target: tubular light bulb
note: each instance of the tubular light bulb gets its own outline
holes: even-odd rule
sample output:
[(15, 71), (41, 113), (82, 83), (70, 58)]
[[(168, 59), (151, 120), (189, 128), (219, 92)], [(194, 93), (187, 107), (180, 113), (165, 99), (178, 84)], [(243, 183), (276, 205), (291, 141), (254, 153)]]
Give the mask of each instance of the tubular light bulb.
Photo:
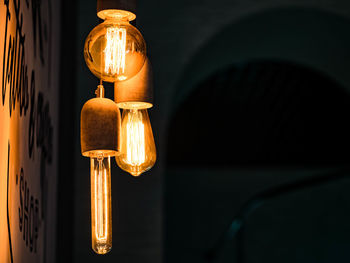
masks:
[(94, 28), (87, 37), (84, 48), (84, 57), (87, 65), (93, 74), (104, 81), (110, 82), (123, 81), (132, 77), (140, 71), (146, 59), (146, 44), (140, 32), (128, 22), (134, 19), (135, 15), (129, 12), (118, 10), (105, 10), (102, 17), (99, 12), (99, 14), (105, 21)]
[(91, 162), (91, 211), (92, 243), (92, 247), (95, 252), (99, 254), (106, 254), (111, 250), (112, 246), (112, 229), (111, 198), (110, 157), (103, 157), (103, 154), (101, 154), (90, 158)]
[(138, 176), (142, 173), (152, 168), (156, 160), (156, 149), (154, 141), (153, 134), (147, 111), (147, 109), (138, 109), (132, 108), (132, 109), (123, 109), (121, 128), (121, 142), (120, 155), (116, 157), (116, 161), (119, 167), (134, 176)]

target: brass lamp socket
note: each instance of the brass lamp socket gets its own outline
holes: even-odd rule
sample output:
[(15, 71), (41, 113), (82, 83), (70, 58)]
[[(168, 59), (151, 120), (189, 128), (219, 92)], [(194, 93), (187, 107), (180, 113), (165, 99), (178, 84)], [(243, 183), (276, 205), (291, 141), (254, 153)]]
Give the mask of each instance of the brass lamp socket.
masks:
[(133, 77), (127, 80), (120, 82), (114, 82), (114, 99), (117, 104), (119, 108), (127, 109), (134, 108), (145, 109), (153, 107), (153, 78), (151, 65), (147, 57), (141, 70)]
[(81, 151), (83, 156), (89, 157), (100, 156), (101, 154), (105, 156), (115, 156), (119, 154), (120, 140), (121, 118), (119, 109), (116, 104), (116, 103), (111, 100), (106, 98), (99, 97), (88, 100), (84, 105), (81, 112)]

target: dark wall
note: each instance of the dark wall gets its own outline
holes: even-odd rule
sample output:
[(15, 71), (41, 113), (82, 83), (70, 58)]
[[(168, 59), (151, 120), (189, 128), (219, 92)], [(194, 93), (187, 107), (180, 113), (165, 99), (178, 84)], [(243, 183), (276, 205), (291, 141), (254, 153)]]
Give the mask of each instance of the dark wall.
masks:
[[(349, 94), (332, 79), (319, 72), (302, 66), (280, 61), (254, 61), (220, 70), (201, 82), (178, 108), (170, 123), (167, 150), (167, 165), (165, 215), (165, 262), (204, 262), (210, 258), (215, 262), (331, 262), (335, 258), (345, 262), (349, 258), (346, 252), (350, 245), (344, 233), (349, 231), (346, 222), (350, 216), (348, 208), (350, 198), (345, 192), (350, 179), (336, 176), (336, 171), (348, 165), (349, 132), (345, 120), (349, 114)], [(234, 221), (239, 232), (231, 236), (234, 240), (222, 240), (222, 236), (243, 207), (248, 211), (243, 221)], [(330, 173), (335, 173), (329, 180), (318, 182), (319, 178)], [(296, 187), (283, 187), (298, 182)], [(260, 193), (269, 198), (265, 203)], [(250, 205), (245, 203), (251, 199), (256, 200)]]
[[(349, 183), (348, 177), (330, 182), (299, 189), (273, 198), (264, 202), (256, 198), (257, 195), (288, 184), (322, 177), (328, 174), (336, 174), (334, 170), (329, 169), (293, 168), (288, 167), (272, 168), (247, 167), (238, 169), (213, 167), (209, 168), (200, 167), (169, 169), (166, 182), (165, 235), (165, 262), (282, 262), (347, 262), (349, 258), (348, 252), (350, 244), (347, 237), (350, 230), (347, 223), (350, 217), (349, 206), (349, 195), (347, 190)], [(251, 211), (244, 221), (236, 221), (231, 230), (232, 238), (222, 240), (234, 218), (239, 214), (242, 208), (247, 208), (246, 202), (252, 198), (257, 201), (250, 207)], [(241, 225), (244, 232), (240, 234), (236, 232)]]
[[(343, 34), (347, 19), (327, 12), (300, 8), (266, 10), (250, 15), (223, 28), (199, 48), (187, 64), (174, 92), (172, 116), (169, 120), (167, 143), (167, 168), (165, 188), (165, 261), (194, 261), (201, 262), (209, 259), (205, 255), (220, 241), (220, 236), (247, 201), (260, 193), (290, 183), (328, 174), (330, 166), (335, 171), (348, 165), (347, 151), (349, 142), (347, 132), (343, 133), (348, 109), (348, 78), (344, 68), (348, 60), (348, 37)], [(344, 261), (348, 260), (346, 253), (348, 246), (344, 233), (348, 231), (345, 222), (349, 216), (347, 208), (348, 198), (343, 186), (349, 182), (337, 180), (334, 184), (324, 184), (297, 191), (292, 195), (282, 196), (261, 207), (247, 219), (244, 234), (223, 245), (223, 249), (214, 262), (258, 262), (279, 261), (332, 262), (332, 257)]]
[(59, 161), (58, 200), (57, 241), (57, 251), (65, 251), (65, 253), (57, 253), (56, 262), (73, 262), (74, 248), (74, 227), (75, 213), (74, 198), (75, 182), (74, 178), (75, 164), (75, 146), (76, 135), (78, 134), (79, 124), (75, 114), (72, 114), (75, 110), (77, 91), (76, 81), (77, 77), (77, 59), (75, 58), (77, 51), (75, 44), (77, 40), (77, 5), (75, 1), (66, 0), (62, 0), (60, 12), (61, 18), (61, 43), (60, 51), (62, 55), (60, 63), (60, 116), (59, 133), (60, 131), (59, 143), (60, 147), (59, 152)]

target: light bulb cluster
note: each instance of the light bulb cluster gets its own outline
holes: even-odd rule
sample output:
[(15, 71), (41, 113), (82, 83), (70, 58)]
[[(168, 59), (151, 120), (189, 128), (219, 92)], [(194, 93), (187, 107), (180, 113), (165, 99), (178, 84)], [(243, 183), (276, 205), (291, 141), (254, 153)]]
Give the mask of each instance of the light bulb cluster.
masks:
[[(111, 179), (111, 157), (115, 157), (118, 167), (136, 177), (153, 167), (156, 161), (156, 150), (150, 121), (147, 110), (152, 104), (150, 91), (147, 83), (141, 83), (146, 77), (136, 78), (138, 74), (150, 73), (141, 69), (149, 66), (146, 54), (146, 45), (141, 33), (133, 26), (129, 22), (137, 17), (131, 12), (118, 9), (107, 9), (98, 12), (98, 16), (106, 20), (94, 28), (87, 37), (84, 48), (84, 56), (87, 66), (94, 75), (100, 79), (100, 84), (96, 91), (96, 97), (85, 103), (81, 115), (81, 144), (83, 156), (90, 157), (91, 173), (91, 215), (92, 249), (99, 254), (104, 254), (110, 251), (112, 246)], [(115, 87), (122, 87), (115, 90), (115, 102), (104, 97), (103, 81), (114, 83)], [(120, 118), (120, 109), (124, 110)], [(138, 92), (134, 92), (136, 87)], [(134, 94), (143, 94), (139, 96)]]

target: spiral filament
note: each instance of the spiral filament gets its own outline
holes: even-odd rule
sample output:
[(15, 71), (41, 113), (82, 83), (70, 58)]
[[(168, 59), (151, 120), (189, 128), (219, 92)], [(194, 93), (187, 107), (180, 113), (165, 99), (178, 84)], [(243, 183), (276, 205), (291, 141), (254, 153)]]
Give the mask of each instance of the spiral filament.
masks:
[(108, 27), (106, 34), (106, 46), (104, 51), (105, 55), (105, 73), (114, 75), (117, 74), (122, 74), (125, 72), (126, 38), (126, 29), (124, 28), (112, 27)]
[(110, 157), (105, 157), (99, 156), (95, 158), (91, 158), (91, 199), (92, 233), (92, 246), (95, 252), (99, 254), (104, 254), (110, 251), (112, 245), (111, 218), (111, 204), (110, 181)]
[(145, 162), (145, 142), (144, 125), (142, 122), (142, 113), (134, 109), (134, 114), (130, 114), (127, 116), (128, 120), (126, 126), (126, 137), (127, 143), (126, 141), (127, 146), (126, 151), (126, 160), (130, 165), (135, 166), (139, 166)]
[(121, 144), (120, 155), (116, 156), (116, 160), (119, 167), (134, 176), (138, 176), (142, 173), (150, 169), (154, 164), (156, 160), (156, 150), (150, 121), (148, 116), (147, 109), (124, 109), (123, 112), (121, 130)]

